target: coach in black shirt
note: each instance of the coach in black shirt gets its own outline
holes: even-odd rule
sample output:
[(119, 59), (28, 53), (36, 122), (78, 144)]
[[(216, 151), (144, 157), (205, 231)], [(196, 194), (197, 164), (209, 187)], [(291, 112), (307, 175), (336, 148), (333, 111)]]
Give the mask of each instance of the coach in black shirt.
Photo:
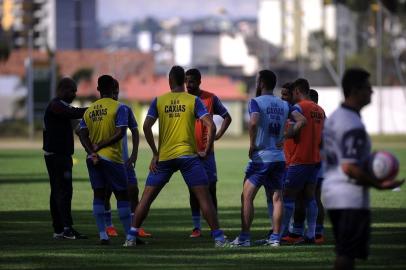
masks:
[(72, 156), (74, 149), (73, 131), (71, 121), (73, 119), (81, 119), (86, 109), (87, 108), (77, 108), (70, 106), (76, 95), (77, 87), (75, 82), (69, 78), (62, 78), (58, 84), (57, 89), (57, 97), (50, 101), (46, 109), (44, 117), (43, 136), (43, 144), (44, 156), (49, 177), (51, 190), (50, 199), (50, 208), (53, 224), (54, 232), (53, 237), (56, 239), (60, 238), (75, 239), (82, 239), (87, 238), (72, 228), (73, 223), (71, 213), (72, 187)]

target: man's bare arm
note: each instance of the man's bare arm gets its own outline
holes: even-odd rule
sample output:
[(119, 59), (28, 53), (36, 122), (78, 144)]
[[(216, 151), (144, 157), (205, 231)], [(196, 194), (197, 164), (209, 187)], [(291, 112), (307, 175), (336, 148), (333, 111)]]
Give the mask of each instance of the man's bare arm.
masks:
[(203, 153), (199, 153), (199, 155), (200, 157), (205, 158), (213, 148), (213, 144), (215, 136), (216, 131), (216, 127), (211, 116), (208, 114), (207, 114), (200, 118), (200, 119), (205, 127), (206, 127), (208, 131), (207, 138), (207, 144), (205, 149)]
[(219, 140), (223, 135), (228, 128), (232, 121), (232, 119), (229, 113), (227, 113), (224, 117), (224, 119), (220, 128), (215, 136), (215, 140)]

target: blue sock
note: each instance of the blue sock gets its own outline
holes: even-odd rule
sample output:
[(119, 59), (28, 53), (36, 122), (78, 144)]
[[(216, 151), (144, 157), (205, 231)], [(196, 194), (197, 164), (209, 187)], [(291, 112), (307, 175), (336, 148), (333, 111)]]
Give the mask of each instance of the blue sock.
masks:
[(280, 234), (278, 234), (272, 233), (270, 237), (270, 240), (273, 241), (277, 240), (280, 241)]
[(218, 229), (217, 230), (213, 230), (211, 234), (215, 241), (220, 241), (224, 242), (225, 240), (224, 236), (224, 232), (222, 230)]
[(129, 240), (135, 240), (138, 235), (138, 228), (133, 227), (132, 226), (128, 232), (126, 239)]
[(194, 228), (196, 228), (200, 229), (201, 227), (201, 221), (200, 210), (196, 211), (193, 211), (192, 209), (192, 219)]
[(306, 203), (306, 208), (307, 230), (306, 237), (309, 238), (314, 238), (315, 236), (316, 222), (318, 213), (318, 209), (316, 200), (313, 198), (314, 199), (307, 200)]
[(120, 220), (124, 228), (125, 233), (128, 234), (129, 231), (131, 226), (131, 214), (130, 205), (129, 201), (117, 201), (117, 207)]
[(268, 215), (272, 225), (273, 223), (273, 203), (272, 199), (267, 201), (267, 205)]
[(304, 223), (293, 223), (292, 229), (292, 233), (303, 236), (304, 234)]
[(285, 236), (288, 232), (290, 220), (293, 214), (295, 207), (295, 202), (293, 199), (289, 198), (285, 198), (283, 199), (284, 207), (284, 212), (282, 220), (282, 225), (281, 232), (282, 236)]
[(316, 232), (315, 230), (316, 235), (323, 235), (324, 233), (324, 226), (321, 224), (316, 224)]
[(103, 200), (97, 199), (95, 198), (93, 201), (93, 214), (95, 217), (97, 226), (100, 236), (101, 239), (108, 239), (107, 235), (105, 231), (105, 218), (104, 213), (105, 211), (104, 204)]
[(112, 221), (112, 217), (111, 210), (105, 210), (104, 215), (105, 219), (105, 223), (107, 227), (109, 227), (113, 226)]
[(250, 233), (246, 232), (241, 232), (239, 236), (239, 241), (241, 241), (250, 240), (251, 238)]

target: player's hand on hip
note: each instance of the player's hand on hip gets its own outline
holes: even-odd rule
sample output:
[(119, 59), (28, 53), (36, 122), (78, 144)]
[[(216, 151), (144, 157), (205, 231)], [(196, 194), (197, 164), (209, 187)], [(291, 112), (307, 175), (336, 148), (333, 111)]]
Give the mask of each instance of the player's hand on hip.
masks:
[(135, 166), (135, 161), (134, 159), (130, 157), (125, 163), (126, 168), (134, 168)]
[(149, 168), (152, 173), (156, 173), (157, 171), (157, 167), (158, 159), (159, 159), (158, 155), (153, 155)]
[(93, 163), (93, 165), (97, 165), (99, 162), (99, 155), (96, 153), (91, 153), (91, 154), (90, 156)]

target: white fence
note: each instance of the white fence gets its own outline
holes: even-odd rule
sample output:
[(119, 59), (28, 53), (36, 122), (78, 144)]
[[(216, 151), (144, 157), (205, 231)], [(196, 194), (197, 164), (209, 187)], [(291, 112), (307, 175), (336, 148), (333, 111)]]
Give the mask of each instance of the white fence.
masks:
[[(398, 87), (382, 87), (380, 91), (377, 87), (373, 87), (372, 102), (362, 110), (362, 117), (367, 129), (370, 134), (395, 134), (406, 133), (406, 88)], [(319, 105), (322, 106), (326, 113), (327, 117), (342, 103), (343, 99), (342, 89), (334, 87), (315, 87), (313, 88), (319, 92)], [(380, 107), (379, 100), (381, 98), (381, 105)], [(381, 119), (380, 121), (379, 115), (381, 115)]]

